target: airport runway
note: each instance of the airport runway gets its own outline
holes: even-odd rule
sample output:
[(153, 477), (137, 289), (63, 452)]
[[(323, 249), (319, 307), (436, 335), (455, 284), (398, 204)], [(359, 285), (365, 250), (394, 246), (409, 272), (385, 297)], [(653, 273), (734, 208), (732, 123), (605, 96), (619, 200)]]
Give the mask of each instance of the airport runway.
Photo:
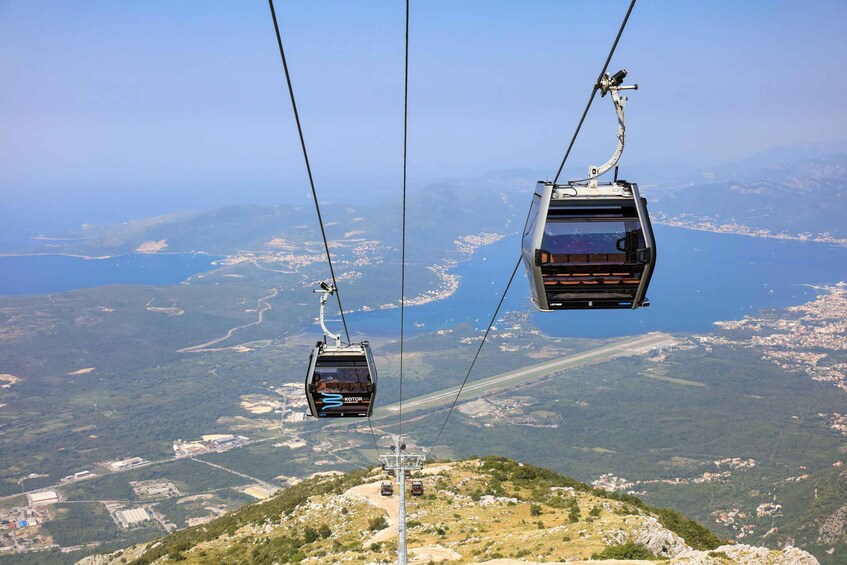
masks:
[[(465, 386), (460, 397), (460, 401), (466, 401), (545, 377), (553, 373), (574, 368), (605, 362), (619, 356), (634, 355), (656, 348), (672, 344), (675, 340), (673, 336), (663, 333), (655, 332), (632, 338), (628, 338), (611, 344), (558, 359), (475, 381), (469, 381)], [(404, 401), (402, 405), (404, 414), (426, 409), (438, 408), (452, 403), (460, 386), (455, 386), (446, 389)], [(373, 419), (396, 415), (401, 406), (397, 403), (375, 409)]]

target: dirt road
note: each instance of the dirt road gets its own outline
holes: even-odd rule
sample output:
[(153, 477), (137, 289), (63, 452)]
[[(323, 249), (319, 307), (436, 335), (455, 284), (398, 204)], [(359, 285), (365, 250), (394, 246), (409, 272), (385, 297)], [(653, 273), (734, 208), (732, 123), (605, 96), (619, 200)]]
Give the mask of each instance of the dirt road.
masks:
[(601, 561), (546, 561), (542, 564), (537, 561), (522, 561), (518, 559), (495, 559), (492, 561), (481, 561), (479, 565), (598, 565), (600, 562), (603, 565), (655, 565), (656, 561), (646, 561), (642, 559), (608, 559)]
[(346, 491), (343, 496), (353, 498), (363, 499), (378, 508), (386, 512), (387, 515), (388, 527), (379, 531), (369, 540), (364, 544), (367, 546), (373, 543), (378, 543), (394, 539), (396, 535), (396, 528), (399, 516), (398, 511), (398, 494), (391, 497), (384, 497), (380, 495), (380, 489), (381, 481), (376, 482), (360, 485), (352, 488)]

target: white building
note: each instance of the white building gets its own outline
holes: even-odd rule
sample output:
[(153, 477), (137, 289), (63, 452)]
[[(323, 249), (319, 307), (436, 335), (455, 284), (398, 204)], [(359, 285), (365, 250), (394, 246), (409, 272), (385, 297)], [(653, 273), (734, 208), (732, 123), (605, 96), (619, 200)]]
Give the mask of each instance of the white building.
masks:
[(109, 468), (114, 471), (119, 471), (140, 466), (145, 464), (148, 462), (146, 460), (140, 457), (133, 457), (126, 459), (112, 462), (108, 464)]
[(37, 506), (57, 503), (60, 501), (59, 496), (55, 491), (50, 490), (29, 494), (26, 495), (30, 506)]
[(127, 526), (150, 520), (150, 516), (147, 510), (143, 508), (133, 508), (135, 509), (120, 510), (118, 513), (119, 519)]

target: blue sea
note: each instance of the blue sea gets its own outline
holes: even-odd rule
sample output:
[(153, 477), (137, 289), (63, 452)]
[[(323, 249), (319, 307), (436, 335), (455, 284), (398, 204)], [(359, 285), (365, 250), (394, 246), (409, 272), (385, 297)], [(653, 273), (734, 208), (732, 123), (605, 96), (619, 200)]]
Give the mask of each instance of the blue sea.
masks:
[(130, 254), (104, 259), (89, 259), (60, 255), (0, 256), (0, 295), (48, 294), (77, 289), (119, 284), (164, 285), (178, 284), (193, 274), (213, 269), (212, 262), (219, 258), (203, 254)]
[[(649, 331), (685, 332), (707, 331), (715, 321), (737, 319), (765, 308), (786, 307), (811, 300), (818, 293), (808, 285), (832, 284), (847, 280), (847, 247), (826, 244), (711, 233), (654, 225), (657, 247), (657, 264), (648, 294), (652, 306), (635, 310), (537, 312), (531, 304), (529, 288), (524, 268), (520, 266), (501, 311), (532, 312), (534, 324), (549, 335), (575, 337), (608, 337), (637, 334)], [(512, 237), (479, 249), (471, 260), (460, 264), (455, 272), (462, 277), (459, 289), (450, 299), (406, 309), (406, 332), (432, 331), (466, 322), (478, 328), (486, 328), (520, 252), (520, 238)], [(348, 321), (353, 332), (371, 335), (393, 335), (399, 330), (399, 312), (390, 310), (353, 314)]]
[[(576, 337), (610, 337), (642, 333), (648, 331), (687, 332), (708, 331), (716, 320), (737, 319), (765, 308), (790, 306), (811, 300), (817, 293), (810, 285), (831, 284), (847, 280), (847, 247), (816, 243), (746, 237), (655, 226), (658, 260), (648, 296), (652, 306), (636, 310), (536, 312), (529, 300), (529, 288), (522, 264), (500, 312), (518, 311), (532, 313), (532, 322), (549, 335)], [(43, 256), (0, 257), (0, 295), (43, 294), (113, 284), (173, 285), (196, 273), (213, 269), (214, 256), (185, 254), (129, 255), (96, 261), (57, 255)], [(485, 329), (519, 254), (519, 239), (515, 236), (481, 248), (453, 271), (461, 277), (459, 290), (450, 298), (406, 309), (406, 335), (453, 327), (464, 322)], [(353, 313), (347, 318), (353, 335), (393, 337), (399, 334), (399, 309)]]

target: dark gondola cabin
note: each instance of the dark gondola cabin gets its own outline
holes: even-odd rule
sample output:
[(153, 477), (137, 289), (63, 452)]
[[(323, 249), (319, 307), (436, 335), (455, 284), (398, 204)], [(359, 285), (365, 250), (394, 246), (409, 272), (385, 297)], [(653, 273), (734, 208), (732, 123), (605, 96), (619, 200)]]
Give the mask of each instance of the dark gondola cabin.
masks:
[(654, 240), (645, 200), (639, 194), (637, 185), (621, 181), (591, 187), (538, 182), (522, 242), (522, 253), (530, 284), (533, 302), (540, 310), (579, 309), (632, 309), (650, 305), (646, 295), (656, 258)]
[(311, 416), (322, 418), (333, 417), (371, 417), (373, 409), (373, 401), (376, 391), (377, 374), (368, 342), (338, 346), (330, 345), (319, 341), (313, 350), (309, 360), (309, 369), (306, 382), (306, 394)]
[(411, 481), (411, 496), (423, 496), (424, 492), (424, 486), (422, 481), (418, 480)]
[[(605, 73), (594, 88), (604, 96), (609, 93), (618, 118), (617, 149), (604, 165), (588, 167), (588, 179), (559, 184), (554, 181), (537, 183), (522, 239), (522, 256), (529, 280), (533, 303), (542, 311), (570, 309), (633, 309), (650, 305), (646, 295), (656, 261), (656, 249), (646, 201), (640, 194), (637, 184), (617, 179), (617, 164), (623, 152), (625, 140), (624, 106), (628, 98), (620, 96), (620, 90), (637, 90), (638, 85), (622, 86), (627, 70), (621, 70), (611, 76)], [(599, 183), (598, 178), (614, 168), (616, 177), (612, 183)]]

